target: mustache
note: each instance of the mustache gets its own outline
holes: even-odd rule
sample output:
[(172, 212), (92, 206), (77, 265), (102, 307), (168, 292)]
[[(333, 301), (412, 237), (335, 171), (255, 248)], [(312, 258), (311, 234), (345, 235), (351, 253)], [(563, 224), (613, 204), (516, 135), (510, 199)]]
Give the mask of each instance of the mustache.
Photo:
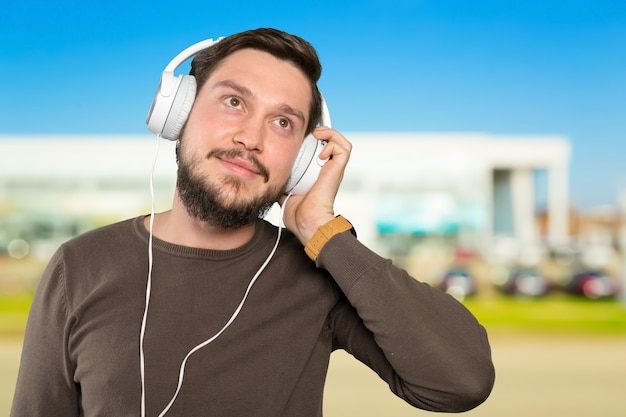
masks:
[(214, 157), (229, 159), (240, 158), (245, 160), (253, 164), (256, 170), (261, 174), (264, 179), (264, 182), (268, 182), (270, 177), (269, 171), (259, 160), (254, 154), (245, 151), (241, 149), (233, 148), (235, 149), (215, 149), (211, 151), (206, 155), (207, 159)]

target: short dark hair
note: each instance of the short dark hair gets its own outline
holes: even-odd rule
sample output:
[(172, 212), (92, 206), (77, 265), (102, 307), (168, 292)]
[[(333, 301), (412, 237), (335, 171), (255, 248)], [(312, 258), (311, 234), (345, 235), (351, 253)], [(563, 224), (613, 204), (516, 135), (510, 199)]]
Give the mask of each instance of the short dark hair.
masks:
[(306, 134), (310, 133), (316, 126), (321, 118), (322, 97), (316, 83), (321, 75), (322, 68), (317, 53), (310, 43), (300, 37), (272, 28), (261, 28), (250, 30), (231, 35), (222, 39), (214, 45), (199, 52), (195, 56), (191, 64), (190, 74), (196, 78), (198, 92), (220, 62), (228, 56), (236, 51), (249, 48), (266, 52), (279, 59), (289, 61), (302, 71), (309, 81), (312, 95), (310, 107), (310, 117), (307, 127)]

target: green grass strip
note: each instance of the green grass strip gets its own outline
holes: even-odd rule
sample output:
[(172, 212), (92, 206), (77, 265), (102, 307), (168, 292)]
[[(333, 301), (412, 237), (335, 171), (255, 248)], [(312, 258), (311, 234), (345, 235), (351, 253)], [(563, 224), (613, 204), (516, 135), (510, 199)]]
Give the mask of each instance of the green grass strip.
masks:
[[(626, 336), (626, 305), (616, 300), (590, 300), (582, 298), (556, 295), (536, 299), (498, 296), (473, 298), (463, 301), (466, 306), (491, 333), (521, 333), (530, 332), (546, 334), (554, 334)], [(19, 336), (23, 334), (33, 294), (23, 294), (18, 296), (0, 296), (0, 336)]]

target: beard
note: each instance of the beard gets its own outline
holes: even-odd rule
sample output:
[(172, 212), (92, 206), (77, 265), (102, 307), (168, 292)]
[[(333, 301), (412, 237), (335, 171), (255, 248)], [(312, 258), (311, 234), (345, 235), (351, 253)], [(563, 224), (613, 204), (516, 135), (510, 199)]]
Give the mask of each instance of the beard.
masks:
[[(216, 181), (210, 182), (208, 176), (196, 174), (194, 168), (201, 161), (197, 158), (187, 161), (177, 145), (178, 174), (176, 187), (180, 198), (188, 214), (192, 217), (222, 229), (236, 229), (252, 223), (265, 216), (271, 207), (282, 195), (285, 187), (271, 187), (262, 195), (244, 200), (238, 193), (246, 186), (242, 179), (232, 176), (225, 176), (220, 184)], [(217, 156), (238, 157), (246, 157), (244, 151), (239, 149), (223, 150), (219, 149), (211, 152), (207, 155), (206, 160)], [(253, 162), (263, 177), (265, 182), (269, 182), (269, 171), (252, 155), (246, 158)]]

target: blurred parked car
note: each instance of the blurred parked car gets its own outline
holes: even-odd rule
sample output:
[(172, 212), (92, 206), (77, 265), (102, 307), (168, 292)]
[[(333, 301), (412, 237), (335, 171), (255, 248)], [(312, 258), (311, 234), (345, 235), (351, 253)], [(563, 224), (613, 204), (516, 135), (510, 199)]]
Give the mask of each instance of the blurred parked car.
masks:
[(472, 275), (464, 271), (453, 270), (446, 273), (437, 286), (440, 290), (444, 291), (461, 300), (467, 297), (475, 295), (477, 291), (476, 281)]
[(524, 269), (522, 270), (515, 271), (509, 275), (508, 279), (501, 287), (502, 292), (511, 295), (517, 295), (531, 297), (536, 297), (543, 296), (549, 293), (550, 289), (550, 286), (547, 280), (535, 270)]
[(571, 294), (583, 296), (592, 299), (607, 298), (616, 296), (619, 292), (618, 284), (606, 275), (599, 272), (591, 271), (575, 274), (565, 288), (565, 290)]

